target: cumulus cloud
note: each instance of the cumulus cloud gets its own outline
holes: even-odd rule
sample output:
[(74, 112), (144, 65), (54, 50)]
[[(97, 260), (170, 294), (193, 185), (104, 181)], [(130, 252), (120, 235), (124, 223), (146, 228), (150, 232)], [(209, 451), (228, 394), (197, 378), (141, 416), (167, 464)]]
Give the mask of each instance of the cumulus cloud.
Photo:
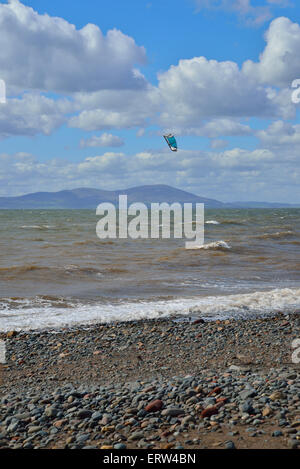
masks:
[(111, 134), (105, 133), (101, 134), (103, 135), (97, 136), (92, 136), (91, 138), (87, 139), (82, 139), (80, 143), (81, 148), (94, 147), (120, 147), (124, 145), (124, 141), (119, 137)]
[[(185, 133), (194, 135), (203, 136), (210, 138), (213, 138), (221, 136), (242, 136), (251, 135), (252, 131), (249, 125), (241, 123), (236, 119), (224, 118), (216, 118), (204, 123), (198, 127), (191, 127), (184, 130)], [(180, 135), (180, 130), (178, 132)]]
[[(300, 62), (297, 58), (300, 42), (300, 27), (286, 18), (280, 18), (272, 22), (266, 34), (267, 44), (258, 62), (246, 61), (241, 68), (233, 61), (220, 61), (199, 57), (180, 61), (158, 76), (158, 86), (152, 86), (134, 67), (134, 63), (145, 60), (145, 51), (130, 38), (115, 30), (104, 36), (96, 25), (88, 25), (79, 30), (65, 20), (40, 14), (16, 0), (12, 0), (7, 4), (0, 4), (0, 21), (2, 46), (0, 52), (0, 69), (9, 86), (51, 91), (63, 91), (69, 99), (54, 99), (32, 91), (9, 99), (6, 107), (0, 108), (0, 136), (49, 134), (66, 122), (70, 127), (88, 131), (95, 131), (132, 128), (145, 129), (151, 125), (159, 125), (163, 131), (171, 131), (181, 135), (197, 135), (215, 138), (233, 135), (251, 135), (251, 128), (242, 121), (250, 117), (277, 119), (290, 119), (294, 117), (296, 108), (292, 102), (289, 81), (292, 75), (297, 76)], [(274, 88), (281, 83), (283, 88)]]
[(202, 127), (204, 119), (228, 118), (239, 119), (250, 117), (272, 118), (281, 116), (283, 113), (292, 115), (295, 111), (290, 98), (285, 101), (282, 98), (281, 92), (261, 85), (252, 76), (240, 69), (236, 63), (230, 61), (220, 62), (213, 60), (208, 60), (204, 57), (197, 57), (187, 60), (181, 60), (177, 66), (173, 66), (167, 71), (159, 76), (159, 88), (163, 101), (163, 108), (160, 118), (161, 124), (166, 128), (171, 121), (173, 126), (184, 129), (188, 132), (190, 128)]
[(292, 124), (288, 122), (280, 121), (276, 121), (271, 124), (267, 129), (256, 132), (256, 135), (259, 139), (262, 146), (267, 147), (274, 149), (280, 149), (285, 152), (282, 155), (282, 159), (283, 163), (287, 157), (291, 158), (292, 155), (295, 159), (295, 163), (299, 159), (300, 143), (300, 124)]
[(4, 138), (14, 136), (33, 136), (40, 133), (47, 135), (51, 134), (52, 132), (66, 122), (66, 114), (72, 109), (73, 105), (68, 100), (64, 99), (56, 101), (45, 96), (35, 93), (26, 93), (20, 97), (8, 99), (5, 104), (0, 104), (0, 138)]
[(29, 7), (24, 5), (17, 0), (9, 0), (8, 4), (0, 4), (0, 29), (1, 33), (0, 66), (2, 78), (6, 80), (7, 84), (23, 90), (37, 90), (67, 93), (79, 91), (95, 91), (101, 89), (136, 89), (145, 85), (145, 81), (141, 74), (135, 69), (135, 64), (145, 63), (146, 59), (145, 49), (136, 45), (135, 40), (116, 29), (108, 31), (105, 37), (99, 27), (93, 24), (88, 24), (79, 30), (64, 19), (47, 15), (41, 15)]
[(260, 57), (258, 62), (254, 62), (250, 60), (246, 61), (243, 66), (243, 70), (245, 74), (260, 83), (282, 87), (290, 87), (293, 80), (300, 77), (300, 27), (298, 23), (294, 23), (290, 19), (283, 17), (273, 20), (265, 35), (266, 42), (266, 46)]
[(78, 171), (84, 174), (91, 173), (95, 171), (99, 173), (104, 172), (106, 176), (109, 175), (115, 174), (117, 170), (121, 170), (125, 167), (126, 163), (126, 157), (124, 153), (108, 152), (100, 156), (86, 158), (83, 162), (79, 163), (78, 167)]
[(250, 133), (250, 128), (240, 123), (241, 119), (252, 117), (276, 119), (293, 119), (296, 115), (296, 107), (291, 98), (292, 92), (291, 85), (293, 80), (300, 77), (300, 26), (287, 18), (278, 18), (272, 21), (265, 35), (266, 45), (257, 62), (247, 60), (240, 68), (236, 62), (209, 60), (204, 57), (196, 57), (186, 60), (180, 60), (178, 64), (170, 67), (166, 72), (160, 74), (158, 86), (161, 98), (161, 105), (160, 124), (167, 129), (172, 121), (173, 128), (179, 133), (201, 135), (205, 132), (208, 136), (215, 137), (226, 135), (245, 134)]
[(274, 153), (269, 150), (265, 149), (257, 149), (253, 151), (237, 148), (233, 148), (235, 149), (227, 150), (220, 154), (212, 154), (211, 157), (216, 163), (222, 167), (231, 168), (237, 170), (246, 168), (253, 169), (257, 169), (257, 163), (260, 163), (260, 167), (263, 163), (267, 163), (276, 159)]
[(75, 106), (84, 110), (77, 115), (69, 118), (69, 126), (89, 131), (113, 129), (119, 129), (139, 127), (143, 127), (149, 123), (149, 119), (153, 118), (160, 108), (161, 104), (161, 98), (157, 89), (149, 84), (143, 90), (105, 90), (94, 93), (79, 93), (75, 95)]
[(77, 116), (72, 117), (69, 121), (69, 126), (72, 127), (90, 131), (100, 130), (105, 129), (112, 129), (117, 128), (117, 129), (137, 127), (144, 124), (144, 120), (138, 114), (125, 111), (116, 111), (100, 109), (96, 109), (92, 110), (84, 110)]

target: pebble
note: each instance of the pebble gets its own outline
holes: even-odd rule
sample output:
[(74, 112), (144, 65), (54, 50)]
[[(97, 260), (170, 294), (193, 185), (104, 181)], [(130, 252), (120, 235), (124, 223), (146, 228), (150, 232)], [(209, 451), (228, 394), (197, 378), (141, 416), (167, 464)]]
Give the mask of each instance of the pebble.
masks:
[(175, 416), (184, 415), (185, 413), (184, 409), (173, 407), (171, 408), (167, 408), (165, 409), (160, 413), (164, 416), (169, 416), (173, 417)]
[(145, 411), (149, 413), (152, 412), (156, 412), (160, 410), (163, 406), (163, 402), (161, 400), (157, 399), (158, 400), (155, 400), (150, 403), (145, 407)]
[[(276, 354), (272, 362), (268, 354), (276, 343), (279, 351), (286, 345), (287, 337), (283, 333), (287, 328), (280, 329), (277, 319), (259, 320), (215, 323), (179, 324), (169, 321), (148, 321), (123, 325), (98, 326), (87, 331), (76, 330), (66, 333), (52, 334), (45, 332), (30, 334), (19, 333), (8, 338), (8, 373), (20, 373), (21, 380), (8, 379), (2, 387), (0, 398), (0, 448), (34, 448), (61, 447), (91, 449), (160, 448), (167, 445), (177, 450), (185, 446), (204, 447), (205, 435), (215, 436), (217, 441), (218, 431), (230, 437), (236, 436), (242, 446), (241, 436), (233, 428), (246, 428), (246, 438), (256, 438), (252, 442), (264, 441), (263, 431), (294, 449), (300, 445), (300, 369), (287, 361), (287, 356)], [(149, 347), (153, 358), (144, 365), (140, 359), (130, 372), (131, 362), (127, 359), (125, 368), (120, 368), (124, 352), (140, 343)], [(93, 367), (84, 365), (90, 354), (94, 363), (101, 358), (94, 354), (95, 348), (102, 350), (101, 357), (108, 356), (107, 361), (97, 368), (93, 380), (87, 373), (93, 373)], [(64, 352), (64, 368), (79, 363), (73, 376), (65, 377), (57, 359)], [(247, 353), (250, 339), (257, 344), (256, 360)], [(236, 345), (245, 347), (244, 352), (247, 359), (236, 358)], [(234, 449), (236, 444), (232, 441), (221, 442), (223, 448)], [(162, 362), (157, 360), (161, 348), (164, 352)], [(119, 350), (117, 363), (113, 356), (114, 350)], [(209, 362), (210, 356), (216, 356), (215, 364)], [(266, 357), (268, 366), (260, 366)], [(291, 329), (297, 335), (296, 323)], [(242, 366), (234, 363), (238, 360), (244, 362)], [(140, 376), (138, 369), (146, 367)], [(270, 344), (264, 349), (264, 342)], [(143, 361), (144, 355), (138, 351)], [(291, 314), (289, 322), (294, 321)]]
[(278, 437), (283, 435), (283, 433), (281, 431), (277, 430), (273, 432), (272, 435), (274, 437)]
[(226, 442), (225, 443), (225, 448), (228, 449), (236, 449), (235, 445), (232, 441), (228, 441)]

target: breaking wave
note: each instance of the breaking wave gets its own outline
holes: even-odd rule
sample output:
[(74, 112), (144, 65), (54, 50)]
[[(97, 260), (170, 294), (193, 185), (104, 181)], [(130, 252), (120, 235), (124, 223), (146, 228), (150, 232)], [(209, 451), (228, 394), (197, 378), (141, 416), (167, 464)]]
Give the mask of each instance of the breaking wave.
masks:
[(195, 250), (202, 250), (200, 249), (207, 250), (220, 250), (218, 249), (225, 250), (230, 250), (231, 248), (231, 246), (229, 244), (222, 240), (218, 241), (205, 244), (188, 248), (186, 249)]
[(292, 313), (300, 308), (300, 289), (290, 289), (286, 288), (267, 291), (258, 291), (254, 293), (190, 298), (191, 299), (181, 299), (150, 301), (120, 301), (116, 303), (100, 302), (86, 305), (76, 301), (48, 297), (31, 299), (12, 299), (1, 300), (0, 309), (0, 331), (19, 330), (55, 329), (77, 325), (104, 323), (149, 319), (189, 317), (196, 318), (202, 318), (206, 320), (229, 319), (246, 319), (259, 316), (273, 315), (281, 311), (285, 313)]
[(53, 225), (24, 225), (19, 228), (23, 229), (27, 229), (34, 230), (34, 229), (39, 230), (46, 230), (55, 228), (55, 226)]

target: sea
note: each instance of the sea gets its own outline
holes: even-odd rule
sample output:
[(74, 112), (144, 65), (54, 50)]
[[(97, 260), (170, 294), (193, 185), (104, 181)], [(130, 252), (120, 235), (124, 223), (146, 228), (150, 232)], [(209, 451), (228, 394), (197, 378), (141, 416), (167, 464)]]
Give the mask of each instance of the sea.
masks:
[(94, 210), (0, 210), (0, 331), (18, 330), (23, 331), (46, 329), (54, 330), (81, 325), (86, 326), (93, 324), (169, 317), (177, 321), (186, 321), (201, 318), (208, 320), (239, 318), (246, 319), (252, 317), (272, 315), (280, 311), (286, 313), (300, 312), (300, 209), (206, 209), (205, 214), (205, 244), (191, 250), (185, 249), (185, 239), (112, 239), (100, 240), (95, 232), (99, 217)]

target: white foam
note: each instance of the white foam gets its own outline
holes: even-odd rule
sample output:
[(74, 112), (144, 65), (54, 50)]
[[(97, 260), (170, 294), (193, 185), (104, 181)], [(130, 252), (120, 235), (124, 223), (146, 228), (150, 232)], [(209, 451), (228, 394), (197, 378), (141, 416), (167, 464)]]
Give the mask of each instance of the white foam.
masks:
[(24, 229), (32, 229), (30, 230), (36, 229), (41, 230), (48, 229), (52, 229), (56, 227), (53, 225), (24, 225), (19, 228)]
[(229, 244), (222, 240), (218, 241), (217, 241), (206, 244), (195, 246), (186, 249), (196, 250), (201, 249), (206, 250), (210, 250), (223, 249), (230, 250), (231, 248), (231, 246)]
[(50, 301), (35, 302), (34, 306), (30, 307), (30, 300), (19, 301), (15, 308), (0, 308), (0, 331), (52, 329), (84, 324), (106, 323), (118, 321), (124, 321), (173, 317), (184, 317), (191, 316), (212, 320), (230, 318), (242, 318), (246, 319), (255, 316), (274, 314), (279, 311), (288, 313), (300, 308), (300, 289), (291, 289), (287, 288), (273, 290), (266, 292), (257, 292), (246, 294), (241, 294), (177, 299), (165, 301), (139, 302), (121, 302), (117, 304), (100, 303), (96, 304), (81, 304), (68, 302), (67, 307), (52, 306)]
[(36, 225), (25, 225), (21, 226), (21, 229), (42, 229), (42, 226)]
[(219, 225), (221, 224), (217, 221), (215, 220), (209, 220), (205, 222), (206, 224)]

